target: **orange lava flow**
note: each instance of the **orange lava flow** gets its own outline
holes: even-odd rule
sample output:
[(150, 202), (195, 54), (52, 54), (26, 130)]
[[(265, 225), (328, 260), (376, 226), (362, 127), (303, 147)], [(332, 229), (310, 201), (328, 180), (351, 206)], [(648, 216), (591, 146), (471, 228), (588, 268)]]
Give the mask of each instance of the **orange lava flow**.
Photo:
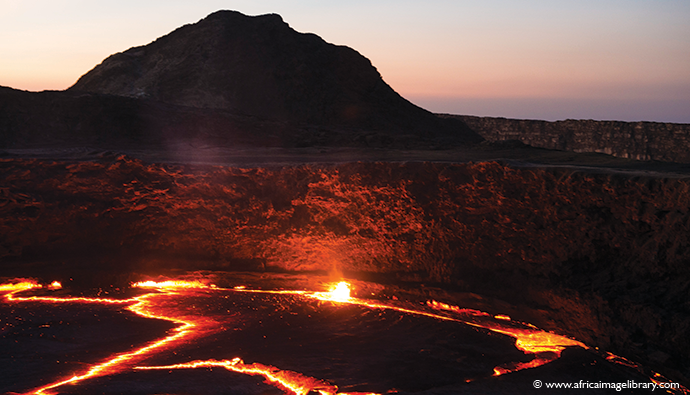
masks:
[(24, 280), (16, 283), (0, 284), (0, 292), (7, 292), (9, 291), (8, 295), (19, 292), (27, 290), (34, 288), (39, 288), (43, 287), (36, 282), (28, 280)]
[[(433, 301), (426, 302), (428, 306), (434, 309), (449, 311), (458, 315), (470, 317), (465, 319), (416, 310), (350, 297), (350, 285), (346, 282), (342, 281), (332, 285), (328, 292), (317, 292), (282, 290), (251, 290), (239, 285), (227, 291), (280, 294), (293, 294), (335, 303), (352, 304), (375, 309), (389, 309), (408, 314), (427, 316), (435, 319), (452, 321), (486, 329), (516, 338), (516, 347), (526, 353), (535, 354), (535, 358), (529, 362), (520, 362), (494, 368), (494, 375), (498, 375), (543, 365), (559, 358), (562, 350), (570, 346), (576, 346), (587, 348), (583, 343), (558, 335), (530, 328), (513, 328), (495, 321), (490, 314), (476, 310), (461, 308)], [(248, 365), (238, 358), (230, 360), (213, 360), (197, 361), (165, 366), (138, 366), (134, 369), (150, 370), (155, 369), (184, 369), (220, 366), (235, 372), (265, 376), (268, 382), (284, 390), (300, 395), (315, 391), (323, 395), (338, 395), (337, 387), (322, 380), (305, 376), (299, 373), (281, 370), (275, 367), (256, 363)], [(506, 321), (508, 317), (500, 316), (499, 320)], [(483, 320), (476, 320), (477, 316)]]
[[(190, 336), (199, 323), (159, 314), (152, 311), (150, 299), (158, 296), (174, 294), (176, 289), (183, 288), (207, 288), (202, 283), (194, 284), (186, 282), (170, 282), (158, 283), (150, 282), (133, 285), (145, 288), (154, 288), (160, 293), (151, 293), (128, 299), (121, 299), (70, 297), (59, 298), (42, 296), (20, 297), (15, 296), (16, 293), (36, 288), (44, 287), (32, 281), (24, 281), (16, 284), (6, 284), (0, 285), (0, 291), (11, 291), (4, 296), (9, 301), (35, 301), (57, 303), (70, 302), (112, 304), (131, 304), (127, 309), (142, 317), (165, 320), (180, 324), (172, 333), (162, 339), (150, 343), (133, 351), (119, 354), (105, 361), (93, 366), (84, 372), (71, 377), (43, 386), (28, 393), (37, 395), (50, 394), (53, 389), (68, 384), (72, 384), (92, 378), (116, 373), (130, 368), (144, 356)], [(55, 282), (47, 287), (54, 289), (59, 288), (59, 283)]]
[[(343, 301), (332, 298), (324, 298), (320, 293), (315, 293), (312, 297), (324, 300), (330, 300), (338, 302), (357, 304), (372, 308), (390, 309), (410, 314), (422, 315), (438, 319), (455, 321), (510, 336), (516, 339), (516, 348), (526, 353), (538, 355), (533, 362), (518, 365), (520, 368), (513, 371), (542, 365), (558, 358), (564, 348), (574, 346), (588, 348), (583, 343), (563, 336), (531, 328), (513, 328), (492, 320), (469, 320), (457, 318), (383, 304), (379, 304), (364, 300), (349, 297)], [(434, 301), (430, 301), (426, 304), (435, 309), (441, 309), (472, 317), (492, 317), (487, 313), (470, 309), (463, 309)], [(551, 353), (555, 354), (553, 358), (546, 357), (543, 353)], [(499, 316), (501, 321), (506, 321), (506, 316)]]
[(351, 301), (350, 290), (350, 286), (346, 281), (341, 281), (332, 286), (328, 292), (315, 292), (308, 295), (315, 298), (326, 301), (331, 301), (335, 302), (346, 303)]
[[(514, 363), (494, 368), (494, 375), (496, 376), (525, 369), (537, 367), (553, 361), (559, 358), (563, 350), (567, 347), (575, 347), (589, 348), (581, 342), (566, 337), (537, 329), (533, 325), (525, 324), (530, 328), (517, 328), (509, 326), (510, 317), (503, 315), (497, 315), (492, 318), (507, 322), (504, 324), (490, 320), (474, 321), (460, 320), (467, 324), (510, 336), (516, 339), (515, 347), (526, 354), (534, 354), (535, 358), (531, 361)], [(453, 306), (435, 301), (428, 301), (427, 304), (434, 309), (451, 311), (458, 314), (466, 314), (477, 317), (491, 317), (488, 313), (467, 309), (461, 309), (457, 306)]]
[(359, 392), (341, 393), (337, 391), (337, 386), (331, 384), (326, 381), (306, 376), (300, 373), (291, 371), (281, 370), (272, 366), (265, 365), (258, 363), (246, 364), (239, 358), (235, 358), (231, 360), (214, 360), (196, 361), (179, 364), (163, 366), (137, 367), (134, 369), (147, 370), (167, 370), (174, 369), (223, 367), (234, 372), (251, 375), (260, 375), (265, 377), (268, 382), (283, 390), (292, 392), (297, 395), (305, 395), (311, 392), (317, 392), (323, 395), (380, 395), (375, 393), (365, 393)]
[(453, 321), (465, 324), (510, 336), (516, 339), (516, 348), (527, 354), (535, 354), (533, 361), (515, 363), (494, 368), (494, 376), (540, 366), (558, 359), (565, 348), (574, 346), (585, 348), (589, 348), (581, 342), (559, 335), (539, 330), (528, 324), (529, 328), (514, 328), (491, 319), (496, 318), (501, 321), (509, 321), (510, 317), (502, 315), (493, 318), (489, 313), (471, 309), (466, 309), (434, 301), (428, 301), (427, 305), (433, 309), (449, 311), (459, 316), (467, 316), (471, 319), (465, 319), (436, 314), (420, 310), (416, 310), (350, 297), (350, 285), (346, 282), (341, 281), (331, 287), (330, 292), (278, 291), (267, 291), (247, 290), (243, 288), (235, 288), (234, 290), (239, 292), (298, 293), (302, 295), (324, 301), (353, 304), (376, 309), (389, 309), (408, 314), (427, 316), (436, 319)]
[(323, 395), (330, 395), (337, 394), (337, 387), (322, 380), (306, 376), (296, 372), (288, 371), (265, 365), (258, 363), (246, 364), (239, 358), (235, 358), (231, 360), (216, 360), (196, 361), (185, 363), (165, 366), (137, 367), (134, 369), (149, 370), (158, 369), (167, 370), (171, 369), (194, 368), (223, 367), (231, 371), (251, 375), (260, 375), (265, 377), (268, 382), (282, 389), (298, 395), (305, 395), (315, 390)]
[[(493, 321), (488, 321), (480, 323), (474, 322), (464, 321), (466, 324), (484, 328), (494, 332), (510, 336), (516, 339), (515, 347), (526, 354), (535, 354), (534, 359), (528, 362), (520, 362), (494, 367), (494, 375), (496, 376), (525, 369), (541, 366), (560, 358), (561, 352), (567, 347), (575, 347), (589, 348), (581, 342), (566, 337), (537, 329), (530, 325), (530, 328), (516, 328)], [(426, 304), (435, 309), (452, 311), (457, 313), (468, 312), (476, 316), (490, 316), (486, 313), (473, 311), (433, 301), (430, 301)], [(510, 321), (510, 317), (503, 315), (498, 315), (493, 318), (504, 321)]]
[(149, 280), (132, 284), (132, 287), (140, 288), (157, 289), (188, 289), (213, 288), (217, 287), (214, 285), (208, 285), (202, 282), (198, 281), (169, 280), (157, 282)]
[[(228, 370), (239, 373), (251, 375), (260, 375), (266, 378), (268, 383), (296, 395), (305, 395), (313, 392), (317, 392), (322, 395), (381, 395), (376, 393), (350, 392), (346, 393), (338, 392), (338, 387), (320, 379), (307, 376), (300, 373), (287, 370), (282, 370), (276, 367), (259, 363), (245, 364), (239, 357), (231, 360), (203, 360), (171, 365), (159, 366), (138, 366), (133, 369), (142, 370), (161, 370), (223, 367)], [(245, 286), (238, 286), (231, 289), (235, 291), (280, 294), (303, 295), (325, 301), (330, 301), (342, 303), (351, 302), (350, 291), (350, 285), (346, 282), (342, 281), (333, 285), (328, 292), (313, 292), (293, 290), (273, 290), (269, 291), (259, 290), (247, 290)], [(143, 287), (154, 286), (149, 282), (135, 284)], [(221, 290), (228, 290), (212, 286), (213, 288)]]
[[(534, 355), (534, 359), (528, 362), (515, 362), (494, 368), (494, 376), (543, 365), (559, 358), (565, 347), (588, 347), (581, 342), (562, 336), (539, 330), (532, 325), (515, 322), (507, 316), (500, 315), (494, 316), (478, 310), (466, 309), (434, 301), (428, 301), (425, 308), (414, 309), (362, 299), (351, 296), (351, 285), (343, 281), (333, 284), (328, 292), (320, 292), (297, 290), (254, 290), (239, 286), (229, 289), (221, 288), (198, 281), (165, 280), (160, 282), (148, 281), (136, 283), (131, 286), (152, 291), (142, 295), (126, 299), (74, 297), (18, 296), (17, 293), (44, 288), (50, 290), (60, 289), (61, 285), (56, 282), (44, 286), (32, 280), (19, 279), (16, 283), (0, 284), (0, 292), (8, 302), (84, 303), (119, 304), (126, 305), (126, 309), (145, 318), (165, 320), (179, 325), (164, 337), (132, 351), (121, 353), (94, 365), (82, 372), (28, 392), (35, 395), (54, 394), (57, 388), (67, 384), (74, 384), (92, 378), (113, 374), (127, 370), (184, 369), (220, 367), (242, 374), (263, 376), (267, 383), (295, 395), (304, 395), (314, 392), (324, 395), (377, 395), (372, 393), (338, 393), (338, 387), (326, 381), (261, 363), (246, 364), (239, 358), (219, 360), (201, 360), (165, 366), (136, 366), (146, 358), (182, 342), (212, 332), (215, 324), (210, 318), (193, 315), (187, 316), (175, 310), (166, 311), (156, 299), (182, 294), (189, 295), (193, 292), (224, 291), (298, 295), (331, 303), (357, 305), (373, 309), (387, 309), (409, 314), (456, 322), (488, 330), (515, 338), (515, 347), (525, 353)], [(611, 354), (607, 359), (613, 361), (617, 358)]]

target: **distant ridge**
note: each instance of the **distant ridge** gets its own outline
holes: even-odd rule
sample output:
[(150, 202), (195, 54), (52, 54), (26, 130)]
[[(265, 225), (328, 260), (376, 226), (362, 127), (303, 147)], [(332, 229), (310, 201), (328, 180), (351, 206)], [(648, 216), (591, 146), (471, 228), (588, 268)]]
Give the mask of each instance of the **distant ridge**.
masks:
[(690, 163), (690, 124), (651, 122), (633, 122), (582, 120), (546, 121), (439, 114), (440, 117), (458, 119), (465, 123), (473, 130), (490, 142), (518, 141), (529, 146), (573, 152), (596, 152), (623, 158), (645, 161), (657, 161), (683, 163)]

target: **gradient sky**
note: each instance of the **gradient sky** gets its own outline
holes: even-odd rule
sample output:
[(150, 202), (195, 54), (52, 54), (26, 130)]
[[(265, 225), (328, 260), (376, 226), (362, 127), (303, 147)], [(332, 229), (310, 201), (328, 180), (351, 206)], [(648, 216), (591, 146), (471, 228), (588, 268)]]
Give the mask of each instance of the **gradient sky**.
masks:
[(431, 111), (460, 114), (555, 120), (570, 118), (661, 121), (690, 123), (690, 0), (532, 0), (518, 1), (496, 0), (378, 0), (321, 1), (256, 0), (234, 1), (210, 0), (127, 0), (111, 1), (75, 0), (0, 0), (0, 85), (32, 91), (65, 89), (110, 54), (148, 43), (186, 23), (193, 23), (218, 9), (233, 9), (250, 15), (277, 13), (297, 31), (316, 33), (330, 43), (350, 46), (369, 58), (389, 84), (404, 97)]

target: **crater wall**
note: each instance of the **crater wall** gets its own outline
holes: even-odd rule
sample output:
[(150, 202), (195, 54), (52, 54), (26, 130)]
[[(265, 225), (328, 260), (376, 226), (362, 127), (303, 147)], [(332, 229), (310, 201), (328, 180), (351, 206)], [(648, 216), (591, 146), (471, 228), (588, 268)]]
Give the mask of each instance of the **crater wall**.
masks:
[(497, 162), (468, 164), (415, 163), (360, 163), (248, 169), (207, 166), (149, 164), (122, 156), (97, 162), (61, 162), (20, 159), (0, 159), (0, 260), (3, 276), (42, 276), (106, 284), (128, 280), (128, 273), (176, 268), (185, 270), (330, 271), (334, 268), (354, 276), (372, 276), (419, 286), (423, 284), (494, 297), (537, 311), (541, 318), (537, 324), (657, 368), (680, 381), (688, 380), (690, 347), (690, 180), (584, 172), (570, 169), (515, 168)]

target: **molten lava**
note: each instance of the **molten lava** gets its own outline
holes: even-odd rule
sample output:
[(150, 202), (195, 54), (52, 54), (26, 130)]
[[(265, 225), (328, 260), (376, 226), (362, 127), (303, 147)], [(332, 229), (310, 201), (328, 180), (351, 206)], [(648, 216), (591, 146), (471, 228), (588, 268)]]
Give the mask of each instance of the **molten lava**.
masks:
[(332, 286), (328, 292), (317, 292), (312, 295), (314, 297), (321, 300), (345, 303), (349, 302), (351, 300), (350, 293), (350, 284), (344, 281), (341, 281), (336, 284)]
[(289, 391), (298, 395), (305, 395), (313, 391), (317, 391), (323, 395), (333, 395), (337, 394), (337, 387), (321, 380), (305, 376), (299, 373), (290, 371), (282, 371), (274, 367), (257, 363), (245, 364), (239, 357), (234, 359), (217, 361), (216, 360), (196, 361), (180, 364), (164, 366), (140, 367), (134, 369), (147, 370), (162, 370), (194, 368), (223, 367), (234, 372), (252, 375), (259, 375), (263, 376), (271, 383), (284, 390)]
[(527, 362), (517, 362), (495, 367), (493, 375), (498, 375), (539, 366), (557, 359), (566, 347), (587, 347), (581, 342), (551, 333), (541, 331), (528, 324), (518, 323), (503, 315), (493, 316), (487, 313), (433, 301), (427, 302), (426, 307), (411, 308), (352, 297), (350, 284), (344, 281), (331, 285), (328, 292), (317, 292), (298, 290), (258, 290), (240, 286), (232, 288), (222, 288), (199, 281), (168, 280), (138, 282), (131, 286), (147, 291), (141, 295), (125, 299), (79, 297), (19, 296), (20, 293), (40, 289), (51, 291), (59, 290), (62, 286), (57, 282), (44, 286), (34, 281), (21, 279), (13, 283), (0, 285), (0, 292), (7, 303), (33, 302), (50, 303), (84, 303), (125, 306), (124, 308), (142, 317), (169, 321), (178, 325), (165, 336), (133, 350), (115, 354), (72, 375), (28, 392), (35, 395), (57, 393), (59, 387), (69, 384), (77, 384), (87, 379), (135, 370), (165, 370), (221, 367), (237, 373), (263, 376), (267, 383), (289, 393), (304, 395), (314, 392), (324, 395), (347, 394), (339, 391), (335, 384), (297, 372), (255, 362), (247, 364), (240, 358), (217, 360), (201, 360), (157, 366), (142, 365), (146, 360), (165, 351), (219, 331), (219, 324), (213, 318), (198, 314), (193, 305), (187, 311), (177, 303), (181, 297), (208, 297), (218, 292), (227, 294), (238, 293), (254, 293), (290, 295), (300, 298), (308, 298), (339, 304), (357, 305), (370, 309), (393, 310), (403, 314), (414, 315), (455, 322), (510, 336), (516, 339), (515, 346), (525, 353), (534, 355), (534, 360)]
[(7, 294), (8, 297), (15, 293), (34, 288), (40, 288), (41, 286), (35, 281), (24, 280), (16, 283), (0, 284), (0, 292), (11, 292)]
[[(161, 296), (174, 294), (174, 290), (182, 288), (206, 287), (202, 284), (195, 284), (177, 281), (158, 283), (149, 282), (133, 285), (148, 288), (155, 288), (161, 293), (151, 293), (128, 299), (89, 298), (85, 297), (62, 297), (58, 298), (42, 296), (18, 297), (16, 293), (36, 288), (44, 288), (34, 281), (24, 281), (16, 284), (5, 284), (0, 287), (0, 291), (11, 291), (4, 296), (9, 301), (35, 301), (55, 303), (75, 303), (128, 304), (127, 309), (142, 317), (166, 320), (180, 324), (171, 334), (157, 341), (148, 344), (131, 352), (120, 353), (107, 360), (97, 364), (82, 373), (39, 388), (30, 393), (35, 394), (52, 394), (51, 390), (66, 384), (73, 384), (88, 379), (120, 372), (127, 369), (147, 355), (187, 338), (199, 331), (199, 327), (203, 320), (189, 321), (182, 318), (163, 315), (154, 309), (155, 304), (150, 300)], [(47, 289), (57, 289), (62, 288), (58, 282), (53, 282)]]
[(215, 285), (208, 285), (200, 281), (169, 280), (158, 282), (149, 280), (132, 284), (132, 287), (139, 288), (144, 288), (166, 290), (172, 290), (182, 288), (197, 288), (195, 289), (204, 288), (215, 288)]

